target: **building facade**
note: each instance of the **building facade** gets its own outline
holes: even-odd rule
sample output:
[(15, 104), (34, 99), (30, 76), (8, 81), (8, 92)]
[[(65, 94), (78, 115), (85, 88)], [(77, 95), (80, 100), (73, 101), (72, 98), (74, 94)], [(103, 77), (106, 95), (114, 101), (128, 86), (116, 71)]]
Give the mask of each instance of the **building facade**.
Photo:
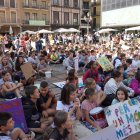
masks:
[(80, 6), (81, 0), (51, 0), (50, 13), (50, 21), (51, 29), (53, 30), (61, 27), (63, 28), (67, 28), (71, 27), (79, 29), (80, 21)]
[(80, 25), (80, 29), (82, 33), (83, 31), (83, 34), (89, 32), (89, 31), (92, 32), (94, 30), (98, 30), (96, 29), (100, 28), (100, 20), (101, 16), (100, 18), (101, 10), (101, 0), (82, 0), (81, 9), (81, 14)]
[(12, 28), (14, 33), (15, 32), (16, 33), (20, 31), (22, 23), (21, 17), (21, 13), (20, 0), (0, 0), (0, 32), (3, 33), (8, 33), (11, 25)]
[(93, 30), (98, 30), (101, 26), (101, 0), (92, 0), (91, 7), (91, 11), (92, 21), (92, 25), (91, 25)]
[(36, 31), (40, 29), (50, 29), (50, 21), (49, 6), (50, 0), (0, 0), (0, 33), (9, 33), (9, 29), (11, 25), (14, 34), (16, 34), (20, 32), (21, 31), (29, 30)]
[(140, 10), (140, 0), (102, 0), (101, 6), (102, 12), (102, 19), (101, 23), (102, 27), (127, 27), (140, 25), (140, 15), (138, 14)]
[(50, 29), (50, 14), (49, 7), (50, 1), (48, 0), (22, 0), (22, 30), (29, 30), (36, 31), (42, 29)]

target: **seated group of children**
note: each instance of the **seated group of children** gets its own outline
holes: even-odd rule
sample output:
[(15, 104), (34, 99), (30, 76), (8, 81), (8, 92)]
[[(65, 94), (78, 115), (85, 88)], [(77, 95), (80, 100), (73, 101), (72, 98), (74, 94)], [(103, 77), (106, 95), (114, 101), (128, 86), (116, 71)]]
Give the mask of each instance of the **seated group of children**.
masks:
[[(25, 117), (27, 125), (30, 131), (32, 131), (38, 134), (38, 133), (43, 135), (43, 140), (55, 140), (68, 138), (68, 140), (73, 140), (82, 138), (90, 135), (94, 132), (99, 130), (107, 126), (106, 121), (104, 120), (93, 120), (90, 115), (90, 111), (98, 106), (102, 106), (102, 102), (104, 101), (106, 97), (100, 87), (96, 84), (95, 80), (91, 78), (87, 78), (85, 82), (85, 88), (82, 95), (78, 96), (76, 84), (73, 84), (74, 81), (70, 81), (68, 77), (66, 85), (62, 88), (60, 100), (56, 100), (55, 96), (49, 88), (47, 81), (42, 81), (40, 85), (40, 89), (33, 85), (25, 87), (25, 92), (26, 96), (22, 98), (22, 103)], [(28, 140), (33, 139), (25, 134), (21, 129), (17, 128), (13, 129), (14, 123), (11, 114), (4, 112), (0, 113), (0, 139), (4, 140), (8, 140), (13, 139), (11, 140), (23, 139)], [(128, 98), (127, 92), (123, 88), (119, 88), (116, 93), (116, 97), (113, 101), (112, 104), (119, 102), (122, 102)], [(52, 130), (48, 135), (48, 128), (53, 128)], [(11, 131), (9, 130), (14, 129)], [(74, 79), (77, 80), (77, 78)]]

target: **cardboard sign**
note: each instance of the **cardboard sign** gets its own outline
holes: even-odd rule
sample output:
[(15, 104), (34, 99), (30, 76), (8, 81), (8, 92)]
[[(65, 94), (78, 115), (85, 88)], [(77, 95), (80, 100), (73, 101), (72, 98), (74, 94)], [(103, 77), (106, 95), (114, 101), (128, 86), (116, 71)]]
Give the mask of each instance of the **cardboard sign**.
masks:
[(25, 133), (29, 131), (28, 130), (25, 119), (24, 114), (23, 108), (22, 106), (21, 99), (12, 99), (14, 100), (0, 102), (0, 112), (8, 112), (12, 114), (13, 119), (15, 122), (15, 128), (17, 127), (22, 129)]
[(108, 71), (114, 68), (113, 65), (106, 56), (105, 56), (98, 58), (98, 60), (97, 61), (103, 69), (104, 71)]
[[(53, 83), (53, 84), (62, 89), (66, 82), (67, 81), (61, 81), (63, 82), (59, 82)], [(84, 87), (83, 81), (82, 78), (78, 78), (78, 87), (80, 88)]]
[(94, 132), (93, 135), (85, 137), (79, 140), (117, 140), (116, 132), (115, 131), (115, 127), (113, 126), (109, 126), (111, 127), (108, 127), (99, 131), (98, 130), (95, 134)]
[(140, 132), (140, 100), (137, 99), (139, 98), (133, 98), (133, 99), (125, 101), (124, 103), (118, 103), (114, 105), (108, 107), (105, 111), (107, 121), (109, 126), (112, 125), (114, 125), (116, 129), (116, 133), (118, 140), (122, 140), (127, 137), (138, 132)]
[(31, 63), (29, 62), (26, 63), (21, 66), (21, 69), (24, 75), (26, 80), (27, 80), (35, 74), (34, 70)]

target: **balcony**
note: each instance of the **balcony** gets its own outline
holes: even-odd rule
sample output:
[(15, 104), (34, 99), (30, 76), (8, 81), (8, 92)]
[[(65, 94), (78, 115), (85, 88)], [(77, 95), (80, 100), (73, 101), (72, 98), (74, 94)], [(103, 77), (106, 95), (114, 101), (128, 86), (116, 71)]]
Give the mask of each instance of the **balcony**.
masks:
[(73, 25), (79, 25), (79, 23), (77, 22), (73, 22)]
[(10, 4), (8, 3), (4, 3), (4, 5), (0, 5), (0, 8), (9, 8), (10, 6)]
[(26, 25), (31, 25), (38, 26), (42, 26), (49, 25), (49, 21), (43, 20), (23, 20), (23, 24)]
[(52, 6), (58, 6), (59, 7), (60, 6), (59, 2), (52, 2)]
[(76, 9), (80, 9), (79, 5), (73, 5), (73, 8)]
[(90, 7), (88, 6), (83, 6), (83, 10), (90, 10)]
[(42, 5), (40, 5), (40, 9), (48, 9), (48, 6)]
[(11, 23), (17, 23), (17, 22), (16, 18), (12, 18), (11, 21)]
[(0, 25), (2, 23), (6, 23), (6, 19), (5, 18), (1, 18), (0, 21)]
[(48, 10), (48, 6), (40, 5), (31, 5), (23, 4), (23, 8), (38, 9), (44, 9)]

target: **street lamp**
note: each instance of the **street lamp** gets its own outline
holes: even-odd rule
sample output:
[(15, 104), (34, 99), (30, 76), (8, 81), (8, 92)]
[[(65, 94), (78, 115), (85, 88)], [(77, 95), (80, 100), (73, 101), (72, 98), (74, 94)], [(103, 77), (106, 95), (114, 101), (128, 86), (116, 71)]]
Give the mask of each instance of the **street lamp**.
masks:
[(84, 19), (87, 23), (87, 35), (89, 32), (89, 28), (91, 20), (92, 22), (92, 18), (89, 13), (89, 11), (85, 17), (84, 15)]

